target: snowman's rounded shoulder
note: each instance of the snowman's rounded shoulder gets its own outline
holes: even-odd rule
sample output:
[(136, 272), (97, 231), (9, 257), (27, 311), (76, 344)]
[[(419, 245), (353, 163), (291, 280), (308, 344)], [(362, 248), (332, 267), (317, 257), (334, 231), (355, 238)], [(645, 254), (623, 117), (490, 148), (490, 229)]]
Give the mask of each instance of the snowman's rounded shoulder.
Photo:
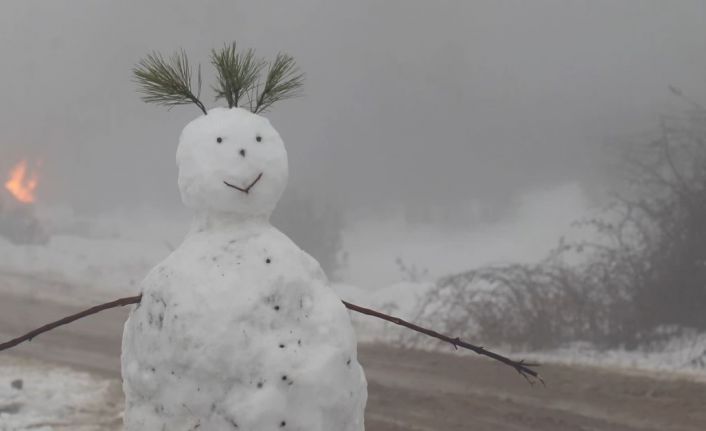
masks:
[[(318, 261), (301, 248), (282, 232), (273, 227), (265, 232), (259, 240), (270, 250), (272, 254), (277, 256), (282, 264), (288, 268), (293, 270), (297, 267), (309, 274), (311, 278), (320, 280), (328, 284), (327, 278)], [(271, 263), (275, 263), (273, 258)]]
[(174, 283), (179, 281), (183, 274), (180, 274), (179, 267), (174, 258), (174, 252), (150, 270), (140, 283), (140, 288), (143, 295), (147, 292), (161, 290)]
[(268, 280), (305, 280), (310, 283), (328, 285), (328, 280), (318, 261), (296, 245), (290, 238), (273, 226), (256, 233), (240, 238), (236, 237), (232, 238), (227, 235), (203, 239), (198, 237), (188, 238), (171, 254), (151, 270), (141, 284), (143, 292), (148, 291), (177, 288), (181, 285), (194, 286), (220, 279), (230, 282), (241, 280), (248, 281), (259, 280), (264, 283)]

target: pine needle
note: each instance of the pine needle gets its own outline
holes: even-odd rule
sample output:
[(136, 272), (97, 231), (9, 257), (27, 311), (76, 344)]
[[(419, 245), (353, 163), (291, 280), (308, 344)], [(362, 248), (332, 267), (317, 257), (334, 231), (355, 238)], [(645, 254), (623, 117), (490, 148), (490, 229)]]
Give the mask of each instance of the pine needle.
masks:
[(230, 45), (226, 45), (219, 51), (213, 50), (211, 56), (211, 61), (218, 73), (218, 84), (212, 88), (216, 93), (216, 100), (223, 98), (227, 101), (229, 108), (237, 107), (242, 96), (248, 95), (256, 83), (258, 76), (266, 63), (255, 58), (254, 50), (249, 49), (242, 54), (236, 52), (236, 43), (234, 42)]
[(300, 72), (292, 56), (283, 53), (279, 53), (269, 67), (264, 85), (258, 95), (255, 106), (251, 108), (252, 112), (257, 113), (263, 112), (267, 110), (275, 103), (282, 100), (298, 96), (303, 85), (303, 80), (304, 74)]
[[(211, 61), (217, 72), (217, 84), (211, 87), (216, 92), (215, 99), (225, 99), (229, 108), (238, 107), (243, 99), (247, 99), (247, 107), (254, 113), (259, 113), (269, 110), (275, 102), (298, 96), (303, 85), (304, 74), (300, 72), (292, 56), (280, 52), (271, 63), (256, 57), (254, 50), (250, 49), (241, 53), (237, 52), (236, 42), (217, 50), (211, 50)], [(208, 111), (199, 99), (202, 85), (201, 70), (199, 65), (196, 78), (197, 89), (195, 94), (192, 88), (192, 70), (185, 51), (181, 50), (166, 60), (159, 52), (153, 52), (141, 60), (133, 70), (134, 78), (145, 102), (170, 107), (194, 103), (205, 115)], [(261, 81), (261, 74), (267, 68), (264, 82)]]
[(197, 72), (197, 91), (195, 95), (192, 89), (192, 71), (185, 51), (182, 50), (167, 60), (159, 52), (153, 52), (139, 62), (133, 70), (135, 81), (139, 87), (139, 91), (143, 93), (142, 101), (170, 107), (195, 103), (203, 113), (207, 115), (207, 110), (199, 99), (202, 84), (200, 65)]

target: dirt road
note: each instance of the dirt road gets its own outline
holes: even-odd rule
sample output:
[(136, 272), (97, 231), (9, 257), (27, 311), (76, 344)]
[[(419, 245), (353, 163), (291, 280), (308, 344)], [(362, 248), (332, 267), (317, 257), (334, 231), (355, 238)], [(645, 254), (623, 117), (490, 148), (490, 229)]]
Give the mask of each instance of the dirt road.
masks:
[[(706, 431), (706, 385), (664, 375), (654, 375), (584, 367), (546, 365), (541, 369), (548, 386), (530, 386), (512, 370), (484, 359), (406, 350), (374, 345), (362, 345), (360, 349), (360, 356), (369, 380), (369, 398), (366, 421), (368, 431), (492, 430), (496, 431), (611, 430), (619, 431), (642, 430)], [(46, 360), (118, 378), (121, 330), (127, 309), (108, 311), (52, 332), (14, 350), (10, 354)], [(76, 311), (75, 307), (0, 293), (0, 338), (4, 339)]]

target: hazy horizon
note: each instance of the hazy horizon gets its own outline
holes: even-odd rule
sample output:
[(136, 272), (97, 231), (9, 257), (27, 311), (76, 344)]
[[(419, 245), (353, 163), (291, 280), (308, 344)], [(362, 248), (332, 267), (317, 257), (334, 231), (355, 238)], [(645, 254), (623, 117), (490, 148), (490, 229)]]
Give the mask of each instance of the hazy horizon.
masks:
[(194, 2), (8, 1), (0, 5), (0, 44), (3, 54), (2, 93), (6, 101), (0, 108), (0, 174), (21, 159), (42, 160), (39, 200), (50, 203), (67, 203), (81, 212), (145, 206), (172, 210), (180, 207), (174, 159), (177, 138), (183, 126), (200, 112), (189, 105), (168, 110), (141, 102), (131, 79), (131, 67), (152, 49), (168, 53), (183, 47), (204, 69), (204, 100), (209, 107), (223, 104), (212, 100), (209, 50), (232, 40), (267, 57), (281, 50), (293, 55), (306, 75), (304, 97), (280, 103), (268, 115), (283, 137), (290, 153), (290, 191), (345, 210), (379, 211), (390, 206), (423, 210), (432, 207), (452, 209), (470, 202), (503, 202), (539, 188), (575, 182), (588, 190), (603, 179), (599, 162), (603, 145), (655, 126), (658, 114), (680, 108), (667, 89), (672, 84), (696, 100), (706, 100), (706, 57), (704, 53), (706, 2), (617, 2), (504, 1), (442, 2), (368, 0), (361, 2)]

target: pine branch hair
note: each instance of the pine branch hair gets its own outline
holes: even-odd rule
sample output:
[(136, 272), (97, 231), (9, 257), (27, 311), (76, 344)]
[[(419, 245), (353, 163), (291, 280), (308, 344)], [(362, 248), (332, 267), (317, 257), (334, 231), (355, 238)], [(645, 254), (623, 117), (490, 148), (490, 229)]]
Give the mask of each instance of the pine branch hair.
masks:
[[(216, 71), (216, 83), (211, 87), (215, 94), (215, 100), (224, 99), (229, 108), (245, 106), (254, 113), (261, 113), (270, 109), (276, 102), (299, 96), (303, 87), (304, 75), (299, 69), (293, 57), (281, 52), (270, 62), (256, 56), (253, 48), (238, 53), (236, 42), (211, 51), (210, 60)], [(178, 105), (195, 104), (206, 116), (208, 112), (200, 97), (202, 82), (200, 64), (196, 69), (196, 91), (192, 85), (192, 70), (186, 53), (183, 49), (166, 59), (158, 52), (154, 52), (139, 61), (133, 70), (133, 74), (143, 101), (171, 108)], [(265, 77), (260, 77), (265, 70)]]

